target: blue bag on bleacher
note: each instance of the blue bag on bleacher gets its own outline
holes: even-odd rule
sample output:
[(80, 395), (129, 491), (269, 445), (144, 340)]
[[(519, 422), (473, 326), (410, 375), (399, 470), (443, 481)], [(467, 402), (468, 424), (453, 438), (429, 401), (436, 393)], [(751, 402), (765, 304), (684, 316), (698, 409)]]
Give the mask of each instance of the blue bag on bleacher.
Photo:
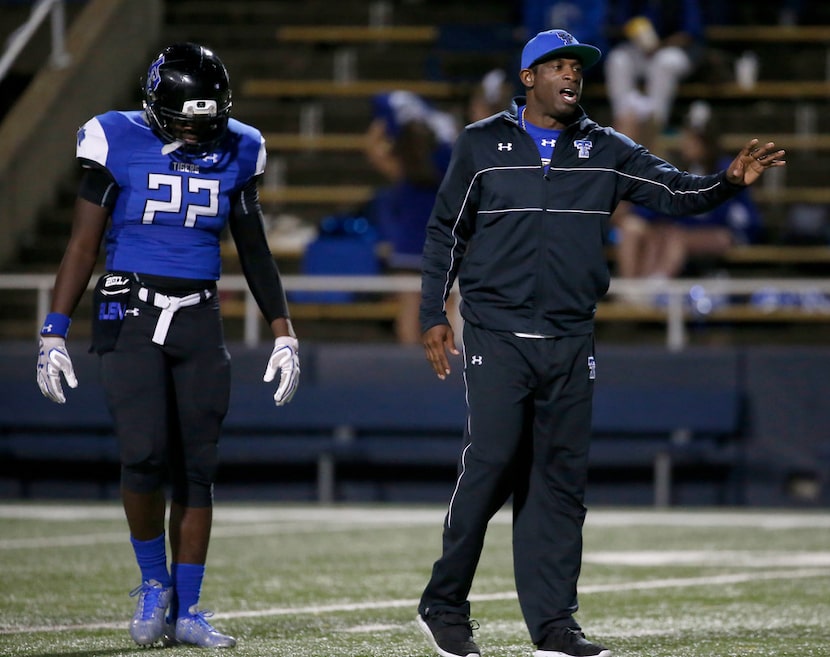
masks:
[[(375, 275), (381, 273), (381, 264), (376, 251), (378, 242), (377, 232), (365, 217), (336, 215), (324, 218), (321, 222), (319, 234), (307, 247), (301, 260), (300, 271), (303, 275), (341, 275), (345, 276), (364, 275)], [(358, 295), (352, 291), (292, 291), (287, 294), (289, 301), (297, 303), (342, 303), (354, 301)]]

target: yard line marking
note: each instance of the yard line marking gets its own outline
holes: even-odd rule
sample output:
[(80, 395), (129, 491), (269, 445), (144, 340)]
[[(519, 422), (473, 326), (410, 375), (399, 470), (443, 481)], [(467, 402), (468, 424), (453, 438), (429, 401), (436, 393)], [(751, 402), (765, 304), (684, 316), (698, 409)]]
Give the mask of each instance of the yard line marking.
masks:
[[(735, 584), (764, 580), (788, 579), (822, 577), (830, 577), (830, 569), (799, 569), (774, 571), (763, 573), (753, 572), (726, 574), (713, 576), (622, 582), (581, 586), (579, 590), (580, 595), (599, 593), (609, 593), (642, 590)], [(345, 603), (326, 605), (314, 605), (303, 607), (280, 607), (267, 609), (217, 613), (215, 618), (230, 619), (334, 613), (408, 607), (416, 609), (419, 601), (415, 599), (402, 600), (370, 601), (359, 603)], [(17, 634), (51, 633), (70, 631), (86, 631), (104, 629), (127, 629), (128, 621), (117, 622), (71, 625), (9, 628), (0, 628), (0, 635)], [(515, 591), (486, 594), (472, 594), (469, 600), (477, 602), (502, 601), (516, 599)]]
[(40, 537), (34, 538), (0, 539), (0, 550), (71, 547), (119, 543), (124, 543), (128, 540), (126, 532), (112, 533), (113, 532), (104, 533), (75, 535)]
[(771, 530), (787, 530), (797, 528), (830, 529), (830, 516), (814, 511), (798, 511), (788, 510), (778, 511), (762, 510), (749, 508), (745, 510), (707, 510), (699, 511), (679, 508), (675, 510), (656, 510), (652, 509), (632, 510), (618, 510), (612, 509), (588, 510), (585, 526), (612, 527), (637, 525), (648, 526), (715, 527), (750, 527)]
[[(374, 531), (407, 527), (411, 527), (413, 523), (395, 519), (385, 521), (378, 526), (374, 523), (333, 525), (317, 525), (286, 523), (250, 524), (227, 526), (214, 526), (211, 535), (211, 539), (238, 538), (253, 536), (272, 536), (320, 533), (332, 533), (370, 529)], [(115, 533), (111, 532), (103, 533), (12, 539), (0, 539), (0, 550), (46, 548), (75, 547), (89, 545), (128, 543), (128, 534), (125, 526), (124, 532)], [(440, 521), (436, 526), (440, 527)]]
[(583, 556), (584, 563), (633, 567), (686, 566), (728, 566), (734, 568), (785, 568), (830, 567), (830, 552), (804, 552), (749, 550), (711, 550), (621, 551), (604, 551), (600, 552), (586, 551)]

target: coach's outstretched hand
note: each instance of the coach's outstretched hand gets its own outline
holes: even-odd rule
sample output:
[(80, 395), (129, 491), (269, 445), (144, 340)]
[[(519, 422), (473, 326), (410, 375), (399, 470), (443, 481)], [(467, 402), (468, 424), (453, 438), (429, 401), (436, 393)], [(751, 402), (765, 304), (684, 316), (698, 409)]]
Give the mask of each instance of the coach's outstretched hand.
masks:
[(275, 339), (275, 345), (268, 362), (263, 380), (269, 382), (273, 381), (278, 370), (280, 374), (278, 387), (274, 395), (275, 405), (281, 406), (289, 402), (296, 391), (299, 382), (300, 368), (298, 352), (298, 340), (290, 336), (283, 336)]
[(63, 374), (67, 384), (72, 388), (77, 388), (78, 384), (74, 369), (65, 344), (65, 338), (58, 336), (41, 336), (39, 342), (39, 348), (37, 366), (37, 383), (43, 395), (54, 402), (62, 404), (67, 402), (61, 384), (61, 374)]
[(748, 186), (754, 183), (767, 168), (785, 166), (786, 162), (783, 158), (786, 152), (782, 149), (776, 150), (774, 142), (769, 142), (760, 147), (758, 139), (753, 139), (744, 146), (730, 165), (727, 171), (727, 180), (733, 184)]

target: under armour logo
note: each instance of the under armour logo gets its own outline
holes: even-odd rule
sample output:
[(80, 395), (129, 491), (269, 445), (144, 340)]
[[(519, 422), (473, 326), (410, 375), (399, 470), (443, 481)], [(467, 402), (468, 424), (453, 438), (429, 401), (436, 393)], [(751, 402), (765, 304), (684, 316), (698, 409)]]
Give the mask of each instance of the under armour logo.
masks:
[(505, 150), (510, 151), (512, 150), (512, 142), (504, 143), (500, 142), (498, 145), (498, 150), (501, 151)]
[(41, 332), (41, 333), (45, 333), (47, 334), (52, 333), (53, 329), (53, 324), (49, 323), (51, 324), (46, 324), (42, 327)]
[(131, 308), (133, 309), (128, 309), (124, 311), (124, 314), (127, 315), (138, 316), (139, 314), (139, 309), (137, 308)]
[(482, 365), (483, 363), (483, 356), (479, 355), (473, 355), (470, 361), (472, 365)]
[(574, 146), (578, 151), (578, 158), (583, 159), (589, 158), (589, 153), (593, 145), (590, 140), (574, 140)]
[(542, 144), (540, 145), (544, 147), (551, 146), (549, 147), (554, 147), (556, 143), (556, 139), (542, 139), (540, 143)]
[(219, 161), (219, 155), (216, 153), (212, 153), (207, 155), (202, 158), (203, 160), (211, 162), (215, 164)]

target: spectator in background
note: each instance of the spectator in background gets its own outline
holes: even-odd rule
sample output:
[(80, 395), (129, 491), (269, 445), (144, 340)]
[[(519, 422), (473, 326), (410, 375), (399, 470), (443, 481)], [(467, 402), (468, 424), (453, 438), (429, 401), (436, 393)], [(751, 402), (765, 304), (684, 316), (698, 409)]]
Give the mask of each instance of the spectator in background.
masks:
[(704, 20), (699, 0), (619, 0), (613, 3), (609, 21), (611, 28), (619, 33), (621, 39), (612, 46), (605, 60), (606, 87), (612, 111), (613, 127), (650, 149), (654, 148), (654, 141), (669, 122), (679, 82), (694, 72), (704, 55)]
[[(373, 100), (373, 117), (366, 134), (365, 154), (371, 164), (390, 184), (380, 189), (370, 203), (369, 218), (378, 229), (381, 241), (389, 246), (386, 265), (392, 273), (419, 273), (426, 226), (440, 183), (447, 168), (458, 126), (454, 116), (436, 109), (419, 96), (406, 90), (377, 95)], [(396, 334), (399, 342), (405, 344), (420, 344), (421, 334), (418, 318), (420, 292), (404, 292), (399, 295), (400, 307), (396, 323)]]
[(509, 108), (516, 88), (508, 82), (506, 72), (500, 68), (496, 68), (484, 75), (481, 81), (472, 92), (467, 109), (467, 120), (472, 123), (485, 118)]
[[(615, 215), (614, 219), (617, 235), (617, 275), (626, 278), (646, 277), (657, 281), (678, 276), (686, 269), (689, 258), (697, 256), (719, 256), (735, 245), (757, 242), (761, 233), (761, 220), (759, 212), (746, 187), (741, 192), (709, 212), (693, 216), (668, 217), (639, 206), (629, 206)], [(728, 160), (719, 154), (716, 134), (712, 127), (711, 110), (706, 102), (698, 101), (692, 105), (680, 134), (678, 167), (699, 175), (726, 167)]]

